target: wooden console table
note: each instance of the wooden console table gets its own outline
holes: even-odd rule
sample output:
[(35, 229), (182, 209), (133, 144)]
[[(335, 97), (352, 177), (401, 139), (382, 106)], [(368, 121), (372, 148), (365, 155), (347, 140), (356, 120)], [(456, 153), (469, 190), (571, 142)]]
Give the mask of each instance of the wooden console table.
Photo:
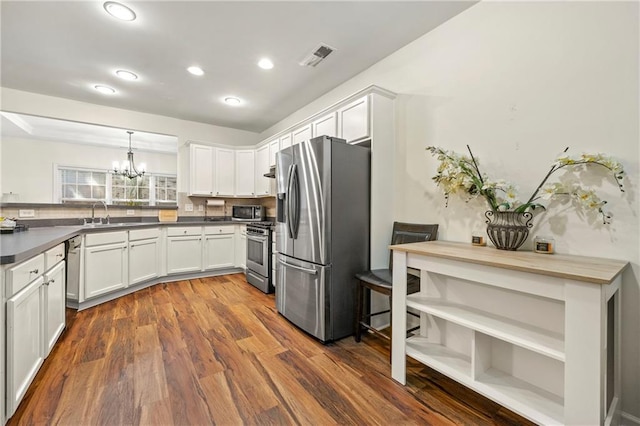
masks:
[[(402, 384), (406, 382), (406, 354), (529, 419), (539, 424), (570, 424), (575, 425), (616, 424), (620, 419), (620, 298), (621, 274), (628, 263), (624, 261), (556, 254), (548, 255), (522, 251), (505, 251), (462, 243), (434, 241), (393, 246), (392, 351), (392, 377)], [(421, 270), (421, 292), (406, 296), (406, 279), (407, 267)], [(420, 312), (420, 335), (406, 338), (407, 306)]]

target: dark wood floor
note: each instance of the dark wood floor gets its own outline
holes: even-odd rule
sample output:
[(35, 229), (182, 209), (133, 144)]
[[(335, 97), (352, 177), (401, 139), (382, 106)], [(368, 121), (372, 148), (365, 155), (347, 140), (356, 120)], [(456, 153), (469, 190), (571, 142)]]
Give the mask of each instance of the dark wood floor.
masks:
[(241, 274), (226, 276), (162, 284), (81, 312), (69, 311), (67, 329), (51, 355), (47, 360), (9, 424), (117, 425), (284, 424), (320, 425), (337, 424), (378, 425), (415, 424), (510, 424), (530, 424), (526, 420), (422, 365), (408, 360), (407, 387), (390, 380), (388, 342), (373, 336), (365, 336), (359, 345), (349, 338), (324, 346), (298, 330), (276, 312), (273, 298), (248, 285)]

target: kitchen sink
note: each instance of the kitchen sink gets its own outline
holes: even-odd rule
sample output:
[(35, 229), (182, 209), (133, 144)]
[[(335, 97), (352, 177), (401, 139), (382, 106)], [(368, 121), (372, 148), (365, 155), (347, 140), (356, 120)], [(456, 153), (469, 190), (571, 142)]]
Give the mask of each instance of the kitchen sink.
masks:
[(82, 226), (85, 228), (103, 228), (118, 227), (126, 225), (126, 223), (109, 223), (105, 224), (99, 223), (89, 223)]

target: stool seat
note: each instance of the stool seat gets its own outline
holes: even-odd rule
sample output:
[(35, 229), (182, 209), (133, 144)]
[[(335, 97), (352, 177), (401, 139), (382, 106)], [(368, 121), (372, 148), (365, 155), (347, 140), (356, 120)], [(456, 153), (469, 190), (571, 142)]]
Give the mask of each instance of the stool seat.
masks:
[[(378, 287), (375, 291), (381, 292), (384, 288), (391, 294), (393, 285), (392, 276), (392, 271), (389, 269), (377, 269), (375, 270), (365, 271), (356, 274), (356, 278), (364, 284), (368, 284), (367, 287), (374, 286)], [(420, 289), (420, 277), (409, 274), (407, 276), (407, 294), (412, 294), (418, 292)]]

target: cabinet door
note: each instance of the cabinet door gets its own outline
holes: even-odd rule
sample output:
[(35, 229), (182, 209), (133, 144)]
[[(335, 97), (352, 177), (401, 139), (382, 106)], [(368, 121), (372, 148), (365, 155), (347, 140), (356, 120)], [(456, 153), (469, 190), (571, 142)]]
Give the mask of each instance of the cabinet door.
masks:
[(213, 182), (214, 148), (209, 146), (199, 145), (190, 145), (190, 170), (189, 195), (212, 195), (214, 188)]
[(346, 140), (348, 143), (369, 138), (370, 134), (369, 108), (368, 103), (368, 97), (366, 96), (345, 106), (338, 111), (338, 117), (339, 129), (338, 136)]
[(290, 134), (286, 134), (288, 135), (281, 136), (280, 141), (280, 150), (282, 150), (291, 146), (292, 144), (292, 135)]
[(167, 270), (168, 274), (198, 271), (202, 270), (202, 242), (200, 236), (184, 236), (182, 237), (168, 237), (167, 244)]
[(222, 196), (232, 196), (234, 193), (234, 182), (235, 160), (235, 151), (228, 149), (216, 148), (215, 153), (215, 195)]
[(300, 128), (296, 129), (292, 133), (292, 144), (294, 145), (306, 140), (312, 139), (312, 130), (311, 123)]
[(269, 166), (270, 147), (269, 145), (265, 145), (256, 151), (256, 171), (255, 175), (256, 187), (256, 195), (270, 195), (270, 186), (271, 180), (263, 175), (269, 172), (270, 164)]
[(236, 188), (235, 195), (240, 196), (247, 196), (251, 197), (255, 196), (255, 175), (254, 152), (253, 150), (240, 150), (236, 152)]
[(131, 285), (157, 277), (159, 269), (159, 240), (157, 238), (136, 241), (129, 244), (129, 285)]
[(225, 234), (223, 235), (209, 235), (205, 236), (204, 244), (205, 256), (205, 269), (212, 269), (228, 267), (233, 267), (235, 262), (234, 251), (234, 234)]
[(276, 154), (280, 149), (280, 141), (281, 140), (277, 139), (269, 143), (269, 166), (275, 166), (276, 162)]
[(85, 299), (88, 299), (123, 288), (127, 287), (127, 246), (124, 244), (111, 244), (91, 247), (87, 247), (85, 253)]
[(336, 113), (334, 112), (319, 119), (313, 122), (312, 125), (313, 129), (312, 130), (313, 137), (323, 136), (324, 135), (328, 136), (333, 137), (337, 136), (337, 126)]
[(6, 338), (7, 371), (6, 384), (7, 417), (12, 416), (43, 362), (43, 336), (44, 313), (43, 306), (43, 277), (40, 276), (6, 302), (7, 327)]
[(45, 273), (44, 281), (44, 299), (45, 313), (44, 318), (45, 322), (44, 331), (45, 332), (43, 349), (44, 357), (48, 356), (65, 327), (65, 274), (66, 266), (64, 260)]

